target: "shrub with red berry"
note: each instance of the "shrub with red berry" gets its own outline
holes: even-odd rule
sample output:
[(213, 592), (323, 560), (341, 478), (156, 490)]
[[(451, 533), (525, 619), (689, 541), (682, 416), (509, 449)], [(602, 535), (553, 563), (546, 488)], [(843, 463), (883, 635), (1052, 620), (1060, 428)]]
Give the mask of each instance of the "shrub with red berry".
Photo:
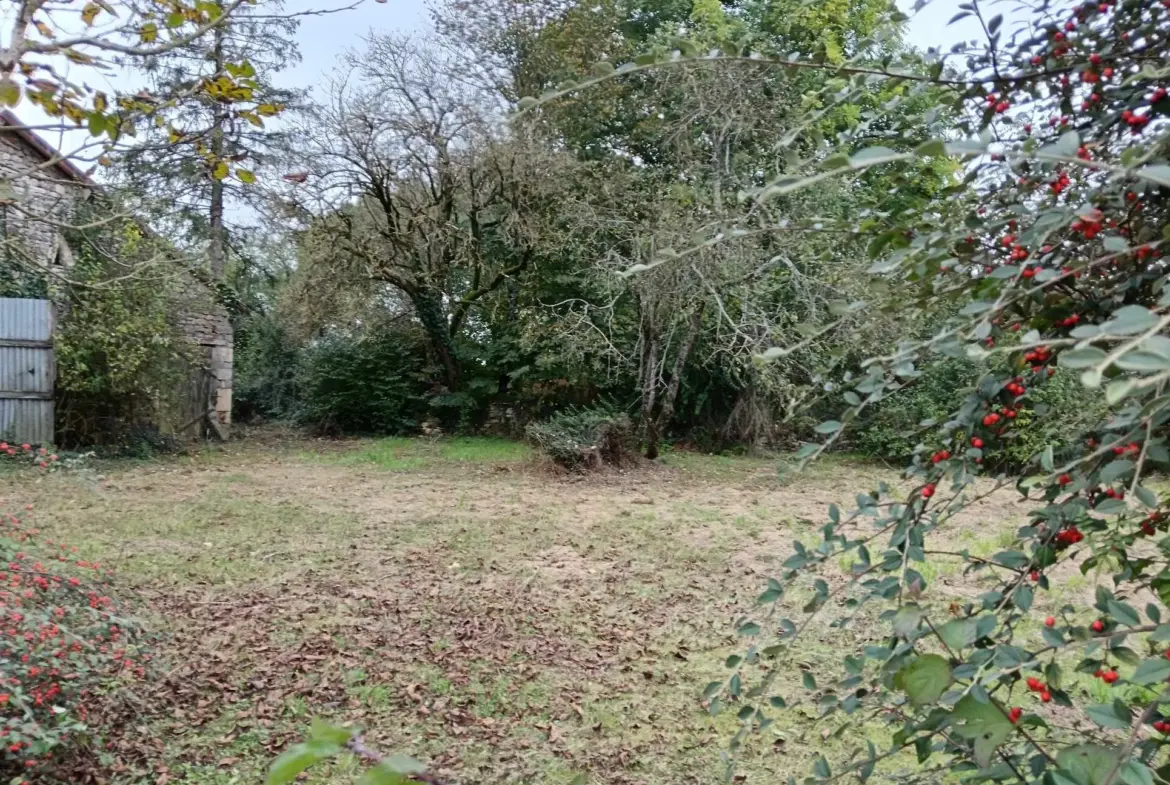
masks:
[(124, 617), (109, 593), (108, 573), (100, 564), (78, 558), (77, 549), (64, 543), (38, 539), (38, 530), (30, 525), (31, 511), (19, 515), (0, 509), (0, 743), (0, 776), (11, 775), (13, 783), (47, 777), (62, 753), (102, 733), (91, 721), (127, 685), (144, 677), (151, 656), (142, 643), (138, 625)]
[(50, 445), (33, 445), (26, 442), (18, 444), (0, 440), (0, 468), (26, 469), (46, 473), (77, 467), (89, 455), (62, 457)]

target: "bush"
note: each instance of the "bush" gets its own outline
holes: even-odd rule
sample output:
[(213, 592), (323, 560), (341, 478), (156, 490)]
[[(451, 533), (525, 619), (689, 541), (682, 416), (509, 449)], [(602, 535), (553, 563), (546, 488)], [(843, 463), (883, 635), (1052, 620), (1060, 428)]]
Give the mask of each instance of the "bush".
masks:
[(1002, 449), (994, 457), (1008, 467), (1020, 468), (1032, 461), (1050, 445), (1057, 456), (1068, 452), (1084, 434), (1094, 432), (1110, 414), (1102, 396), (1088, 396), (1074, 374), (1060, 374), (1028, 388), (1027, 406), (1020, 408), (1012, 430), (1015, 438), (1005, 441)]
[(191, 350), (175, 324), (170, 277), (126, 275), (125, 269), (154, 263), (164, 252), (133, 223), (126, 222), (93, 230), (70, 232), (68, 238), (76, 259), (70, 271), (63, 316), (54, 339), (58, 373), (56, 389), (56, 430), (63, 445), (115, 445), (135, 440), (131, 431), (146, 426), (157, 429), (165, 420), (179, 416), (181, 386), (185, 383), (192, 363)]
[(0, 707), (2, 747), (0, 751), (0, 776), (9, 775), (14, 783), (32, 775), (45, 776), (64, 752), (75, 753), (102, 732), (98, 719), (106, 714), (113, 691), (122, 684), (144, 678), (151, 655), (144, 646), (138, 626), (122, 617), (109, 591), (108, 574), (100, 564), (76, 559), (76, 548), (46, 540), (41, 547), (34, 542), (37, 530), (26, 527), (16, 515), (0, 513), (0, 587), (0, 615), (3, 619), (0, 646)]
[(426, 414), (426, 400), (423, 394), (425, 378), (424, 355), (416, 336), (413, 332), (397, 331), (357, 338), (341, 335), (327, 336), (304, 350), (299, 364), (296, 383), (300, 398), (293, 413), (296, 422), (326, 433), (399, 434), (416, 430)]
[(572, 470), (596, 469), (603, 465), (620, 465), (631, 454), (633, 427), (628, 416), (605, 406), (587, 408), (574, 407), (564, 410), (541, 422), (530, 424), (526, 429), (527, 436), (546, 454), (558, 464)]
[(882, 459), (896, 459), (910, 456), (925, 430), (918, 424), (925, 420), (944, 420), (954, 412), (956, 391), (972, 386), (981, 372), (970, 360), (948, 359), (928, 366), (912, 384), (879, 403), (868, 420), (858, 428), (854, 444), (857, 451), (866, 456)]
[[(956, 394), (965, 389), (972, 389), (985, 369), (967, 360), (947, 359), (928, 366), (913, 384), (879, 403), (870, 419), (858, 428), (854, 446), (862, 455), (882, 459), (900, 459), (910, 456), (918, 444), (931, 438), (936, 426), (920, 426), (923, 421), (945, 422), (957, 412)], [(1058, 455), (1069, 447), (1078, 434), (1095, 429), (1109, 413), (1101, 397), (1087, 397), (1075, 376), (1064, 374), (1048, 379), (1020, 379), (1028, 385), (1027, 397), (1018, 402), (1009, 437), (989, 449), (986, 459), (988, 465), (1017, 469), (1024, 466), (1051, 445)]]
[(298, 369), (302, 352), (283, 324), (270, 314), (247, 320), (235, 333), (233, 406), (233, 417), (242, 423), (259, 416), (277, 419), (292, 418), (295, 414), (299, 395), (298, 382)]

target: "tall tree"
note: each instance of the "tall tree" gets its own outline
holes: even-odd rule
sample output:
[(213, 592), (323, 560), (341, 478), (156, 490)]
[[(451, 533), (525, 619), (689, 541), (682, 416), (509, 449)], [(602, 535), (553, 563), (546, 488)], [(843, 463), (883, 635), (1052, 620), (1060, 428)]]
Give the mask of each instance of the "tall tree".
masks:
[(433, 44), (413, 42), (399, 36), (377, 36), (369, 40), (367, 50), (349, 59), (354, 88), (345, 79), (337, 84), (330, 104), (315, 111), (297, 133), (311, 178), (299, 195), (312, 220), (301, 241), (305, 254), (300, 280), (320, 306), (322, 291), (343, 285), (364, 288), (372, 296), (406, 304), (424, 329), (444, 387), (452, 393), (464, 387), (463, 345), (485, 331), (485, 302), (501, 294), (531, 272), (541, 252), (543, 217), (552, 207), (564, 185), (554, 172), (559, 156), (503, 129), (493, 99), (463, 79), (462, 58)]
[(156, 112), (155, 122), (140, 131), (120, 155), (116, 172), (121, 182), (155, 218), (169, 225), (173, 235), (205, 247), (212, 277), (223, 281), (229, 249), (229, 213), (252, 219), (266, 208), (265, 191), (256, 187), (258, 171), (274, 163), (287, 141), (287, 134), (265, 123), (299, 99), (297, 91), (274, 86), (273, 76), (300, 60), (294, 36), (299, 20), (280, 16), (279, 2), (250, 7), (214, 30), (208, 40), (176, 48), (146, 61), (151, 93), (194, 93), (197, 99)]
[[(865, 126), (872, 135), (888, 135), (885, 129), (859, 112), (828, 106), (822, 113), (807, 101), (832, 80), (823, 72), (790, 74), (765, 62), (695, 63), (629, 75), (543, 102), (521, 121), (542, 139), (600, 167), (618, 185), (582, 197), (591, 202), (591, 220), (607, 227), (603, 242), (579, 271), (605, 299), (574, 306), (595, 312), (602, 302), (625, 302), (634, 316), (610, 321), (621, 333), (609, 334), (609, 348), (638, 359), (638, 402), (648, 454), (654, 458), (686, 392), (686, 379), (715, 373), (734, 380), (724, 416), (752, 424), (751, 440), (772, 422), (781, 398), (770, 400), (758, 390), (783, 391), (784, 402), (801, 396), (794, 388), (823, 386), (826, 366), (805, 352), (760, 372), (752, 357), (796, 330), (844, 317), (834, 300), (860, 299), (871, 293), (858, 287), (862, 250), (856, 239), (822, 229), (825, 221), (866, 206), (866, 195), (888, 190), (895, 178), (940, 183), (950, 173), (890, 168), (881, 178), (780, 200), (744, 215), (736, 195), (752, 191), (772, 177), (819, 165), (818, 142), (796, 133), (810, 119), (821, 138)], [(786, 0), (725, 4), (712, 0), (607, 0), (597, 3), (498, 0), (467, 9), (454, 2), (437, 11), (441, 30), (488, 62), (504, 98), (537, 95), (587, 73), (606, 74), (641, 53), (754, 47), (802, 52), (830, 63), (864, 55), (876, 59), (897, 46), (897, 28), (875, 12), (879, 2), (834, 4), (813, 10)], [(849, 91), (863, 108), (898, 97), (879, 89)], [(766, 408), (759, 416), (743, 416), (747, 403)], [(564, 319), (563, 307), (547, 314), (552, 321)], [(824, 341), (807, 340), (806, 347), (824, 349)], [(904, 137), (889, 143), (904, 146), (915, 141)], [(798, 144), (783, 141), (795, 133)], [(870, 36), (888, 38), (865, 44)]]
[[(59, 157), (23, 172), (6, 172), (7, 181), (54, 177), (48, 169), (66, 158), (80, 169), (94, 170), (99, 163), (110, 164), (109, 153), (116, 144), (147, 128), (165, 128), (160, 148), (181, 145), (186, 133), (180, 128), (170, 128), (169, 118), (181, 116), (194, 106), (217, 106), (223, 116), (258, 120), (279, 111), (279, 106), (255, 102), (258, 87), (266, 77), (247, 59), (250, 53), (223, 46), (214, 73), (202, 79), (159, 81), (152, 90), (120, 89), (111, 93), (91, 86), (97, 81), (86, 76), (116, 69), (135, 69), (185, 51), (216, 51), (217, 43), (231, 40), (233, 23), (252, 6), (243, 0), (212, 2), (116, 0), (76, 4), (46, 0), (17, 0), (4, 19), (0, 49), (0, 103), (32, 118), (37, 115), (22, 109), (31, 104), (50, 119), (20, 129), (57, 133), (63, 143)], [(249, 171), (240, 171), (227, 144), (208, 146), (202, 158), (211, 172), (224, 176), (233, 172), (243, 181), (255, 176)], [(23, 221), (48, 222), (61, 229), (61, 215), (40, 213), (33, 205), (9, 198), (8, 208)], [(68, 127), (89, 132), (88, 140), (78, 143), (63, 133)], [(266, 22), (277, 25), (284, 14), (277, 8), (266, 16)], [(68, 74), (58, 66), (62, 57), (73, 65)], [(44, 259), (20, 262), (44, 267)]]

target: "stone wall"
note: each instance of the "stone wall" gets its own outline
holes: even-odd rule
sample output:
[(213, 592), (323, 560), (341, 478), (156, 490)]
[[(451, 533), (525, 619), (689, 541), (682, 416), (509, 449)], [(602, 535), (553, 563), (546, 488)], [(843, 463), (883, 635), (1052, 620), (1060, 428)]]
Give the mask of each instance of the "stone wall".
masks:
[[(67, 164), (46, 165), (52, 153), (43, 143), (28, 139), (17, 131), (0, 131), (0, 205), (7, 204), (0, 227), (7, 235), (0, 240), (12, 243), (12, 249), (39, 265), (71, 264), (72, 256), (56, 227), (35, 217), (46, 217), (67, 223), (77, 200), (88, 198), (96, 187), (82, 174)], [(204, 391), (187, 396), (202, 399), (183, 401), (183, 407), (188, 421), (213, 408), (221, 434), (230, 425), (233, 375), (233, 333), (227, 310), (213, 298), (209, 287), (192, 274), (183, 275), (174, 306), (180, 330), (197, 349), (194, 353), (197, 366), (192, 371), (195, 383), (188, 389)], [(19, 122), (8, 116), (0, 120), (0, 125), (15, 126)], [(211, 383), (201, 384), (203, 376)]]
[(44, 156), (15, 133), (0, 133), (0, 177), (15, 178), (0, 186), (0, 204), (12, 204), (5, 212), (4, 229), (7, 235), (4, 240), (13, 246), (13, 251), (40, 263), (52, 264), (58, 261), (57, 252), (61, 242), (60, 233), (51, 223), (36, 219), (43, 216), (58, 221), (67, 221), (72, 213), (73, 204), (88, 193), (89, 187), (72, 179), (57, 166), (46, 166)]

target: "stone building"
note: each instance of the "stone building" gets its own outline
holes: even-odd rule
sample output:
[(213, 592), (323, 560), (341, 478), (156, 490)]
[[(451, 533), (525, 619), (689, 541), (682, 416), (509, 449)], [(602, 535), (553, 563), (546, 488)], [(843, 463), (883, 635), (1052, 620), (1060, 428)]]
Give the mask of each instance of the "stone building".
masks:
[[(0, 112), (0, 239), (28, 255), (33, 263), (67, 268), (74, 259), (61, 231), (79, 202), (99, 195), (102, 187), (6, 109)], [(227, 310), (215, 300), (210, 287), (192, 271), (180, 276), (174, 311), (179, 329), (196, 347), (197, 366), (192, 367), (188, 386), (182, 393), (181, 422), (160, 424), (163, 428), (183, 430), (184, 434), (202, 436), (208, 428), (223, 436), (231, 422), (233, 358), (233, 333)]]

